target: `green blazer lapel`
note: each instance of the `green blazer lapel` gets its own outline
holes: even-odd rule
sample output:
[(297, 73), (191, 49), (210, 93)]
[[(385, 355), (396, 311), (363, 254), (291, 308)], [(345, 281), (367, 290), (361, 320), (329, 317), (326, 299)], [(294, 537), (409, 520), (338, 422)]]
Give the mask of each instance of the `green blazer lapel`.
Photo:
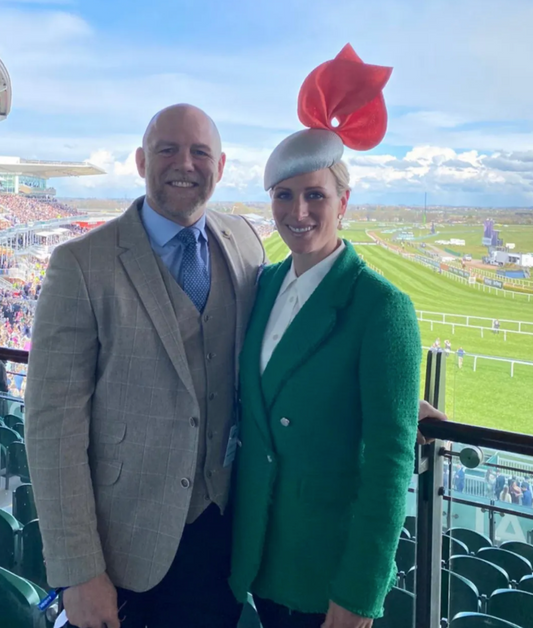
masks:
[(255, 304), (248, 328), (240, 362), (241, 401), (253, 415), (262, 433), (267, 445), (272, 449), (272, 443), (264, 401), (261, 382), (260, 361), (264, 333), (274, 304), (283, 281), (291, 265), (292, 260), (288, 258), (274, 269), (265, 269), (264, 276), (260, 282)]
[[(364, 265), (349, 242), (345, 241), (346, 248), (336, 261), (332, 268), (299, 312), (276, 347), (262, 377), (262, 390), (267, 412), (290, 377), (303, 363), (307, 361), (334, 330), (337, 320), (338, 311), (346, 306), (351, 300), (355, 283)], [(273, 307), (273, 300), (269, 308)]]

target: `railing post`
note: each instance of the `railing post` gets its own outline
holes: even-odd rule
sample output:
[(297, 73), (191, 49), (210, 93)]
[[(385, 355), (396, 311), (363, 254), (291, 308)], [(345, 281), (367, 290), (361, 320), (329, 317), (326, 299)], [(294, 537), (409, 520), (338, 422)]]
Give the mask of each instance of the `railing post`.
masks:
[[(418, 448), (417, 467), (418, 477), (417, 554), (415, 616), (415, 628), (440, 628), (440, 615), (441, 581), (443, 494), (443, 457), (441, 453), (442, 441), (438, 441)], [(444, 409), (445, 374), (446, 362), (444, 354), (428, 352), (425, 399), (439, 409)]]

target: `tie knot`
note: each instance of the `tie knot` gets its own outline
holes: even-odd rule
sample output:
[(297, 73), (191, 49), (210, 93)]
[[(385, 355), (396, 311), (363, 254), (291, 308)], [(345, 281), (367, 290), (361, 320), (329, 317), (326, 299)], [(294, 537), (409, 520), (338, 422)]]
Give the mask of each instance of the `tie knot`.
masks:
[(181, 242), (185, 246), (189, 247), (190, 246), (196, 246), (197, 241), (197, 237), (194, 229), (189, 227), (190, 228), (184, 228), (178, 232), (177, 237), (176, 235), (177, 240)]

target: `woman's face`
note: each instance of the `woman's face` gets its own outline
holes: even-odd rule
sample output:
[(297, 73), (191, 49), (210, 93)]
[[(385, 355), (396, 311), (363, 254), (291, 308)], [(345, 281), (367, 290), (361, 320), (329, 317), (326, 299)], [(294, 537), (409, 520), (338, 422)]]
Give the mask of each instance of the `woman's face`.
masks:
[(296, 176), (281, 182), (274, 187), (272, 193), (272, 207), (274, 219), (280, 235), (293, 253), (300, 254), (318, 253), (322, 251), (328, 254), (336, 248), (339, 215), (344, 216), (349, 198), (349, 191), (344, 192), (340, 198), (337, 193), (335, 177), (328, 168), (318, 171)]

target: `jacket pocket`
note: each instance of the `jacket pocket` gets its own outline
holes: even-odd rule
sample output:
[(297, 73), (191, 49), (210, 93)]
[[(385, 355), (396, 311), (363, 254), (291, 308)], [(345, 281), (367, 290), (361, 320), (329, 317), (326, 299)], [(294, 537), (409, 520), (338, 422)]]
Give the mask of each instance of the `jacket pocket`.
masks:
[(96, 429), (93, 437), (96, 442), (103, 444), (119, 444), (124, 440), (126, 432), (126, 423), (121, 421), (102, 421)]
[(121, 461), (95, 460), (92, 466), (92, 477), (94, 484), (102, 486), (110, 486), (115, 484), (118, 480), (120, 476), (123, 464)]

